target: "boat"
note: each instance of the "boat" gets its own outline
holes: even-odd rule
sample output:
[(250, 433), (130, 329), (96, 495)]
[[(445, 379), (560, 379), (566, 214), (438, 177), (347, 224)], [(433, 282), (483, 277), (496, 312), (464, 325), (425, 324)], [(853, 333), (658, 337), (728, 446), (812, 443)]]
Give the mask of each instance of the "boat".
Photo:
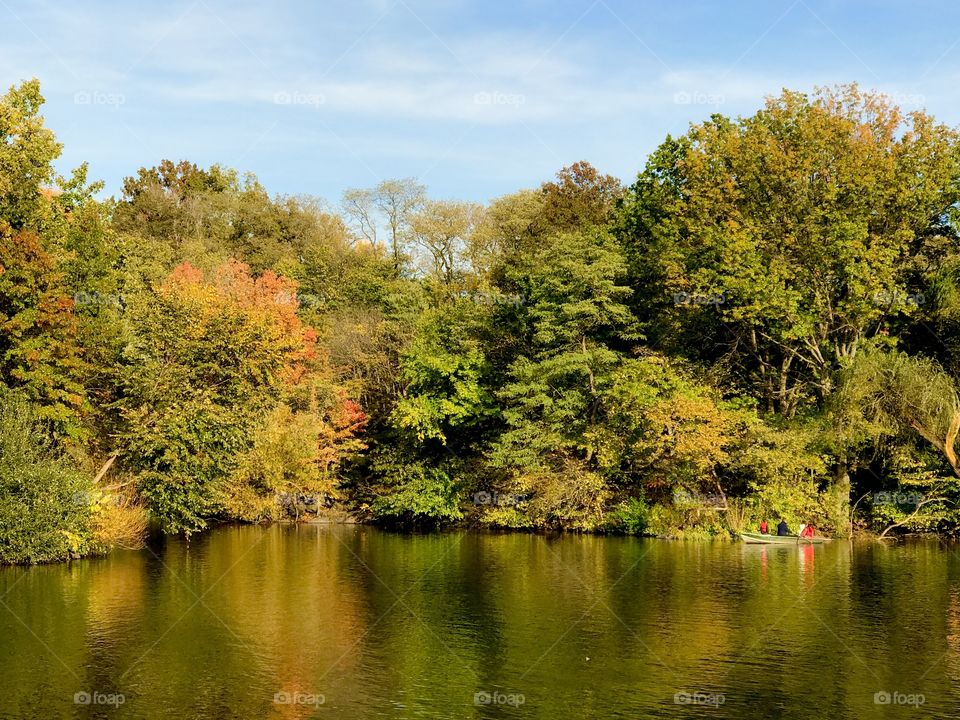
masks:
[(788, 535), (782, 536), (766, 534), (746, 532), (741, 532), (740, 535), (744, 542), (750, 544), (772, 544), (787, 545), (810, 544), (821, 544), (827, 541), (827, 538), (819, 537), (814, 537), (806, 538), (795, 535)]

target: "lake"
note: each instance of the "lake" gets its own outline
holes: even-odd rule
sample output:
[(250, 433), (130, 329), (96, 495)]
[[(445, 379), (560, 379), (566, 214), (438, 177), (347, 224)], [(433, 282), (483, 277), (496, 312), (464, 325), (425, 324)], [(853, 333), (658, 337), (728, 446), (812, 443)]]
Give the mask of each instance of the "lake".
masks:
[(571, 535), (459, 533), (402, 536), (364, 526), (224, 526), (192, 540), (169, 539), (148, 549), (60, 565), (0, 569), (0, 717), (5, 718), (565, 718), (835, 718), (956, 716), (960, 705), (960, 562), (954, 546), (927, 541), (891, 546), (842, 542), (798, 548)]

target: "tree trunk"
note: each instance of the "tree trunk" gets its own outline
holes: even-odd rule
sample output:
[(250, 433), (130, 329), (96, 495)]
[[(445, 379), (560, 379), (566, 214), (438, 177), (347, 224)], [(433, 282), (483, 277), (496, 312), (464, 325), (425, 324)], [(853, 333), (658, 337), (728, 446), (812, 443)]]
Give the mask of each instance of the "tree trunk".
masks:
[(837, 529), (841, 536), (847, 538), (852, 537), (852, 521), (850, 505), (851, 479), (848, 472), (846, 455), (844, 452), (838, 460), (834, 473), (834, 489), (838, 502), (842, 502), (840, 523)]

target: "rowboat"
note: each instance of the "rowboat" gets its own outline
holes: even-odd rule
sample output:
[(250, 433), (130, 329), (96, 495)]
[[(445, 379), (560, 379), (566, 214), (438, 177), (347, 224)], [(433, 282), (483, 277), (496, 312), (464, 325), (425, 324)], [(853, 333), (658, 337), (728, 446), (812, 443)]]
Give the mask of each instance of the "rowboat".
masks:
[(786, 545), (809, 544), (820, 544), (825, 542), (827, 538), (819, 537), (805, 538), (794, 535), (788, 535), (782, 536), (745, 532), (741, 532), (740, 535), (744, 542), (750, 544), (779, 544)]

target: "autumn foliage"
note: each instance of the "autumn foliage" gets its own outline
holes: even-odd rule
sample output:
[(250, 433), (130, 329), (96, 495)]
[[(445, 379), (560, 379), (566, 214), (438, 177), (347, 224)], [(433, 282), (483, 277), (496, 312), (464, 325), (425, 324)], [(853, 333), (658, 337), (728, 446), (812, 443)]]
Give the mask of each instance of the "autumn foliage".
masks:
[(207, 274), (186, 262), (176, 267), (134, 311), (137, 341), (127, 356), (126, 393), (122, 403), (129, 464), (138, 468), (141, 491), (169, 530), (192, 532), (202, 528), (210, 517), (253, 519), (282, 516), (286, 495), (308, 493), (335, 497), (336, 478), (332, 475), (344, 452), (359, 449), (353, 437), (364, 426), (364, 414), (334, 384), (323, 354), (318, 351), (316, 331), (299, 320), (296, 282), (269, 271), (254, 277), (246, 264), (230, 260)]
[(64, 284), (56, 257), (46, 249), (37, 233), (13, 230), (8, 227), (0, 229), (0, 380), (8, 387), (19, 389), (30, 399), (38, 403), (40, 416), (56, 422), (58, 432), (65, 434), (78, 434), (78, 420), (85, 404), (82, 376), (84, 368), (76, 338), (78, 329), (73, 300)]

